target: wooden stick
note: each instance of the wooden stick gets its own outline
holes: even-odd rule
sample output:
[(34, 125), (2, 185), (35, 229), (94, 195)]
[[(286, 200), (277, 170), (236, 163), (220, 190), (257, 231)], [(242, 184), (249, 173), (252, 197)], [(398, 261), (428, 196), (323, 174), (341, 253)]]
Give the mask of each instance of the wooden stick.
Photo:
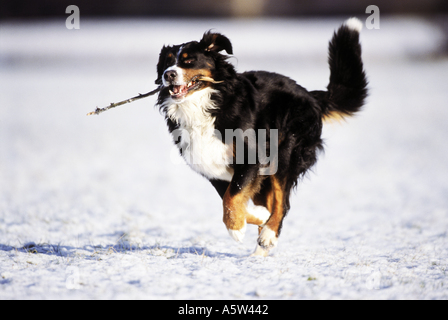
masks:
[(94, 115), (98, 115), (103, 112), (121, 105), (125, 104), (141, 99), (151, 96), (155, 94), (160, 91), (163, 87), (164, 86), (159, 86), (158, 88), (148, 93), (144, 94), (139, 94), (138, 96), (116, 103), (112, 103), (107, 107), (103, 108), (99, 108), (97, 107), (95, 111), (88, 113), (87, 116)]
[(215, 81), (214, 79), (207, 77), (204, 76), (200, 78), (197, 80), (202, 81), (211, 82), (215, 84), (219, 83), (223, 83), (225, 81)]
[[(138, 96), (116, 103), (111, 103), (108, 107), (102, 108), (96, 108), (95, 111), (88, 113), (87, 116), (94, 115), (98, 115), (101, 113), (113, 108), (144, 98), (151, 96), (159, 92), (163, 88), (163, 84), (156, 89), (148, 93), (144, 94), (139, 94)], [(223, 81), (216, 81), (213, 79), (209, 77), (202, 76), (197, 80), (202, 81), (210, 82), (215, 84), (225, 82)]]

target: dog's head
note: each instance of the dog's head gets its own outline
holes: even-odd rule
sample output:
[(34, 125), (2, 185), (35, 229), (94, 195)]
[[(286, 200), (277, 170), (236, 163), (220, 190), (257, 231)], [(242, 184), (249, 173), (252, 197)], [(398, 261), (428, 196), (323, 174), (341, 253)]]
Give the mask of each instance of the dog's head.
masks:
[(206, 32), (200, 42), (194, 41), (180, 45), (172, 46), (164, 46), (161, 51), (157, 67), (158, 77), (155, 83), (162, 86), (169, 88), (170, 97), (174, 100), (183, 100), (193, 93), (204, 89), (215, 83), (219, 83), (219, 79), (215, 79), (217, 64), (218, 60), (221, 61), (223, 56), (220, 52), (224, 50), (229, 54), (233, 54), (232, 46), (230, 40), (226, 37), (217, 33)]

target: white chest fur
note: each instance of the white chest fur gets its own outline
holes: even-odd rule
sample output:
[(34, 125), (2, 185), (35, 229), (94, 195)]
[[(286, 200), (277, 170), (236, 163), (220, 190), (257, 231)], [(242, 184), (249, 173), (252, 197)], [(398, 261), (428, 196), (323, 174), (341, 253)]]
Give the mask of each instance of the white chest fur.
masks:
[(174, 122), (179, 125), (179, 129), (172, 133), (176, 139), (181, 138), (181, 142), (177, 145), (181, 150), (182, 155), (187, 163), (192, 169), (210, 179), (218, 179), (228, 181), (232, 180), (233, 172), (228, 166), (232, 158), (232, 152), (228, 146), (222, 142), (220, 132), (216, 131), (214, 126), (215, 118), (210, 115), (209, 111), (215, 108), (215, 106), (210, 98), (214, 90), (210, 88), (206, 88), (193, 94), (189, 97), (182, 101), (178, 102), (170, 98), (164, 103), (166, 107), (168, 117)]

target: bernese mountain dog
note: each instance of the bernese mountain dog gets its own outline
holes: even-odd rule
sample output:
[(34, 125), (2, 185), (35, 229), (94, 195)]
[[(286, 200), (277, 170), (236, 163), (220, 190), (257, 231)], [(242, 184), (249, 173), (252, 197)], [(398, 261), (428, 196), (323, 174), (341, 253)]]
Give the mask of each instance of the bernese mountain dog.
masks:
[(316, 163), (317, 155), (323, 148), (321, 136), (324, 120), (350, 116), (360, 110), (367, 96), (367, 81), (363, 66), (359, 36), (363, 22), (353, 17), (344, 23), (334, 34), (329, 46), (330, 80), (326, 91), (308, 91), (289, 78), (279, 74), (261, 71), (238, 73), (228, 60), (233, 51), (231, 41), (220, 33), (206, 32), (201, 40), (162, 48), (157, 67), (158, 79), (154, 82), (162, 88), (158, 95), (157, 105), (165, 116), (168, 127), (181, 154), (191, 168), (209, 180), (223, 200), (223, 221), (232, 238), (242, 242), (247, 224), (257, 225), (259, 234), (254, 256), (266, 256), (277, 244), (283, 221), (290, 208), (290, 194), (300, 178)]

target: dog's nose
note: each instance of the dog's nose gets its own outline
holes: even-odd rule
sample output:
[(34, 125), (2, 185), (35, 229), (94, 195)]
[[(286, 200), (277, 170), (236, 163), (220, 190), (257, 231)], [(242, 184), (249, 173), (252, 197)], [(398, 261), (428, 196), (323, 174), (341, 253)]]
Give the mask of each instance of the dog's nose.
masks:
[(168, 81), (173, 81), (175, 80), (177, 76), (177, 72), (174, 70), (169, 70), (171, 71), (166, 71), (164, 75), (165, 80)]

